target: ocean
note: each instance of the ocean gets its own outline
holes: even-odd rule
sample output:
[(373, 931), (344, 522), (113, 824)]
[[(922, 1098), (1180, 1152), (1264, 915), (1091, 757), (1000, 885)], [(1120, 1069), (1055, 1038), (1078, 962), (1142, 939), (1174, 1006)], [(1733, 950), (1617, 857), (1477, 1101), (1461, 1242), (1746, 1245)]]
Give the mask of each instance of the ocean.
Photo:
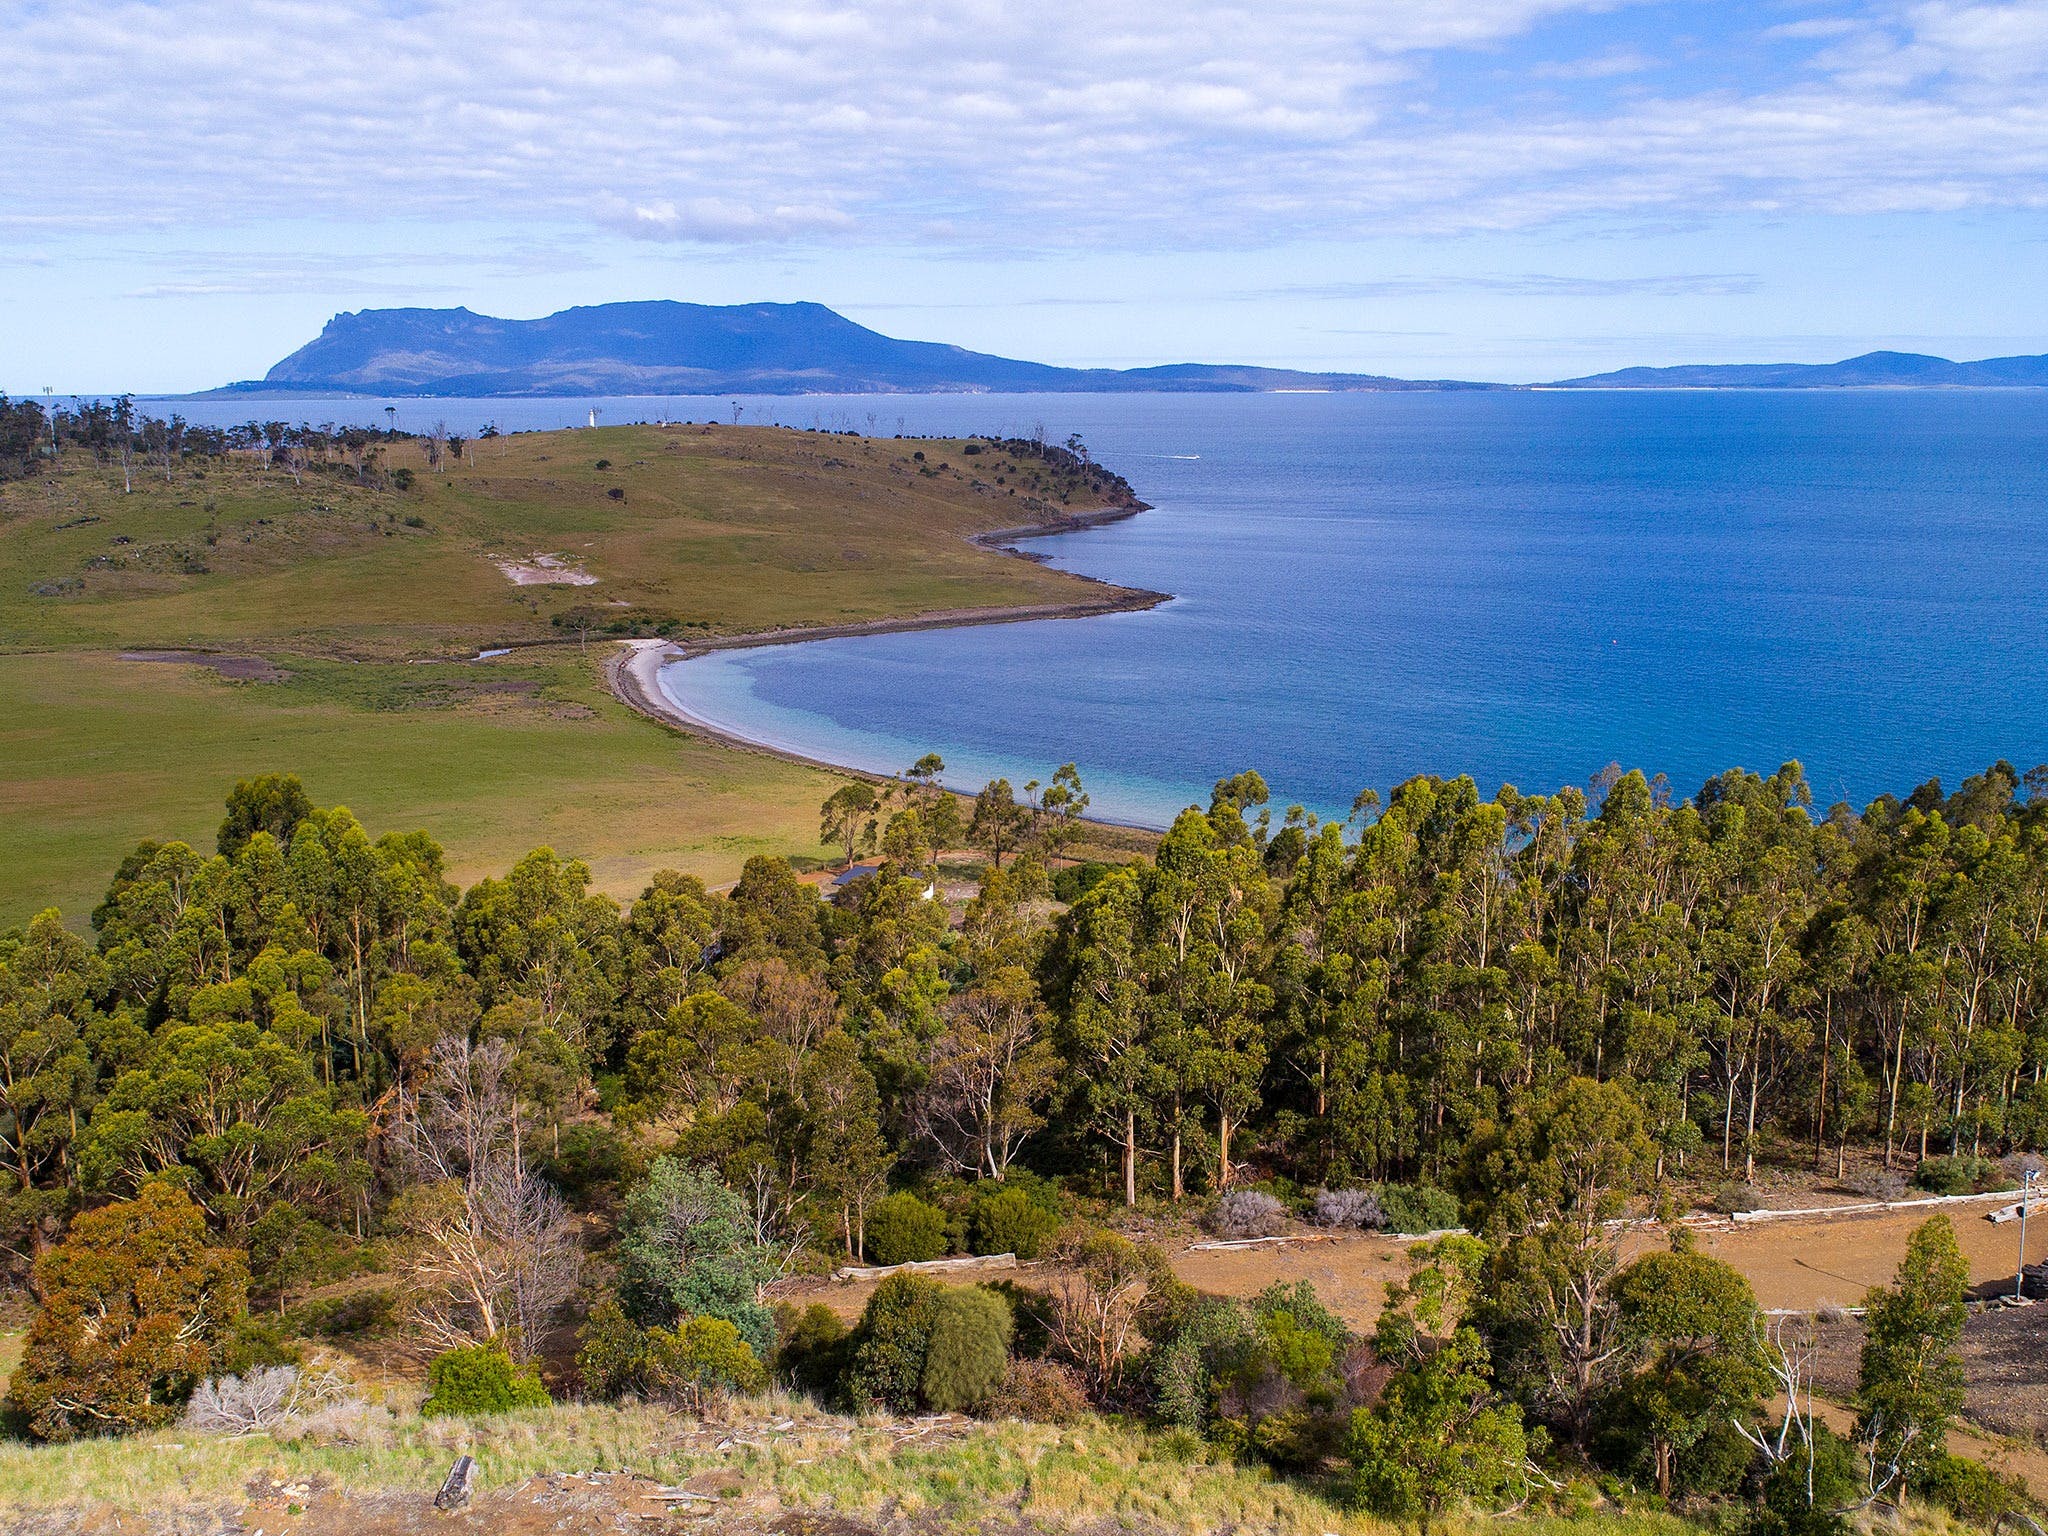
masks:
[[(1684, 795), (1722, 768), (1804, 763), (1818, 807), (1960, 778), (2002, 757), (2024, 769), (2048, 757), (2048, 391), (1937, 391), (810, 397), (740, 401), (744, 419), (881, 432), (1078, 434), (1154, 508), (1106, 527), (1033, 542), (1051, 562), (1175, 597), (1151, 612), (837, 640), (719, 654), (667, 668), (663, 683), (689, 710), (743, 735), (832, 761), (889, 772), (938, 750), (956, 788), (1004, 775), (1018, 786), (1077, 762), (1098, 815), (1161, 825), (1221, 776), (1254, 767), (1271, 783), (1275, 802), (1342, 817), (1358, 792), (1429, 772), (1539, 792), (1585, 782), (1611, 762), (1665, 776)], [(536, 427), (674, 417), (731, 419), (729, 401), (397, 401), (400, 425)], [(180, 402), (189, 419), (384, 420), (378, 401)]]

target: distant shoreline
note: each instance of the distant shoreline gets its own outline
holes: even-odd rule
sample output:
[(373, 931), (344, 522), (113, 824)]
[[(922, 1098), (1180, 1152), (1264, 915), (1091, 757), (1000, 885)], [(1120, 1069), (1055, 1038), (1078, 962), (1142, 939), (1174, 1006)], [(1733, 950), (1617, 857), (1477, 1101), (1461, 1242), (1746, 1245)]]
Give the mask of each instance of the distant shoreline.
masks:
[[(662, 638), (626, 639), (605, 666), (606, 683), (617, 700), (644, 717), (687, 733), (796, 764), (883, 782), (890, 775), (806, 754), (742, 734), (698, 716), (676, 701), (660, 683), (660, 672), (670, 662), (692, 660), (708, 654), (824, 640), (1148, 611), (1172, 600), (1172, 594), (1120, 586), (1077, 573), (1078, 578), (1102, 589), (1102, 597), (1068, 602), (944, 610), (873, 620), (786, 628), (685, 641)], [(1015, 541), (1083, 530), (1125, 520), (1151, 508), (1144, 503), (1060, 514), (1043, 522), (992, 530), (969, 536), (971, 544), (1020, 559), (1042, 561), (1046, 557), (1014, 547)], [(1100, 818), (1086, 818), (1110, 826), (1139, 826)]]

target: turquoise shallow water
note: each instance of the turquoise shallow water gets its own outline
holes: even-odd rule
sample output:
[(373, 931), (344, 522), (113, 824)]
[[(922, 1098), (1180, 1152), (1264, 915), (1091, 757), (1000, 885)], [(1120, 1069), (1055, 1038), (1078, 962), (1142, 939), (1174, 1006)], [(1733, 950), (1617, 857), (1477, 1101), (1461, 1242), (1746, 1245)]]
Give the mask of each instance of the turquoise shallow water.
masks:
[[(1155, 507), (1138, 519), (1037, 544), (1057, 564), (1178, 596), (1152, 613), (832, 641), (720, 655), (669, 669), (665, 684), (691, 708), (745, 734), (824, 758), (890, 771), (938, 749), (959, 786), (1004, 773), (1016, 784), (1076, 760), (1102, 814), (1160, 823), (1223, 774), (1257, 766), (1286, 803), (1342, 813), (1358, 790), (1432, 770), (1535, 790), (1583, 782), (1611, 760), (1665, 774), (1683, 794), (1720, 768), (1803, 760), (1822, 804), (1964, 775), (2002, 756), (2024, 768), (2048, 757), (2048, 391), (817, 398), (745, 401), (746, 419), (891, 432), (1078, 432)], [(584, 422), (592, 401), (399, 402), (401, 421), (532, 428)], [(271, 414), (382, 421), (380, 402), (218, 403), (223, 419)], [(607, 400), (602, 421), (729, 413), (727, 401)]]

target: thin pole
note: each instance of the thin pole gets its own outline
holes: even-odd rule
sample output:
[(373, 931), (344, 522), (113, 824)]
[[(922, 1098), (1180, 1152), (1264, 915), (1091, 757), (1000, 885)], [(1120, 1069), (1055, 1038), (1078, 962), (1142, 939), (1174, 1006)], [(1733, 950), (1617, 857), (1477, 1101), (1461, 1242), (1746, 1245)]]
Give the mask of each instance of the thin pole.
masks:
[(2024, 1293), (2026, 1258), (2026, 1235), (2032, 1187), (2039, 1176), (2039, 1170), (2029, 1169), (2023, 1173), (2022, 1198), (2020, 1205), (2019, 1265), (2016, 1275), (2015, 1300), (2024, 1300)]

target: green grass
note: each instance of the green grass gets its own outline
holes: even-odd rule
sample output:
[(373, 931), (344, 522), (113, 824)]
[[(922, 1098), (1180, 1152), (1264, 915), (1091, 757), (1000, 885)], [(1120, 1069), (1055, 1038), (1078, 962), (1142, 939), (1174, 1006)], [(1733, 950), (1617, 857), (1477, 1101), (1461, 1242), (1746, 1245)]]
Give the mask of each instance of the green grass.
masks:
[[(450, 849), (451, 873), (461, 883), (498, 871), (541, 842), (588, 861), (600, 886), (623, 897), (637, 892), (652, 869), (666, 866), (727, 880), (753, 852), (819, 855), (816, 808), (832, 782), (826, 774), (669, 732), (630, 713), (598, 685), (574, 647), (474, 668), (375, 666), (296, 660), (285, 683), (227, 682), (198, 667), (121, 661), (102, 652), (0, 656), (0, 758), (13, 765), (0, 787), (0, 922), (13, 923), (51, 904), (76, 922), (89, 913), (123, 854), (143, 837), (180, 838), (210, 850), (225, 791), (236, 777), (273, 768), (300, 773), (316, 803), (347, 805), (375, 832), (424, 826)], [(532, 684), (534, 693), (474, 693), (477, 681)]]
[[(669, 732), (616, 705), (597, 676), (608, 643), (565, 644), (558, 614), (599, 625), (623, 614), (701, 635), (1099, 596), (1077, 577), (971, 546), (969, 534), (1028, 520), (1019, 499), (938, 462), (994, 467), (947, 444), (857, 440), (770, 429), (628, 427), (510, 437), (476, 444), (476, 459), (431, 478), (416, 445), (394, 445), (386, 463), (418, 474), (413, 491), (373, 490), (241, 464), (180, 471), (169, 484), (138, 469), (135, 493), (123, 495), (119, 471), (73, 455), (56, 476), (0, 486), (0, 924), (56, 904), (79, 923), (136, 840), (177, 837), (208, 847), (230, 783), (255, 771), (297, 772), (318, 804), (347, 804), (374, 831), (422, 827), (446, 845), (458, 881), (494, 873), (540, 842), (589, 863), (602, 889), (630, 897), (654, 868), (675, 867), (727, 882), (753, 852), (819, 857), (816, 814), (832, 775)], [(119, 651), (188, 647), (272, 658), (289, 675), (280, 682), (229, 682), (195, 667), (119, 660)], [(557, 553), (600, 578), (597, 585), (514, 587), (491, 560)], [(521, 648), (486, 664), (460, 659), (501, 644)], [(1036, 492), (1085, 504), (1076, 486), (1039, 485)]]
[[(178, 1431), (52, 1446), (0, 1445), (0, 1512), (64, 1509), (167, 1515), (173, 1508), (239, 1502), (254, 1478), (313, 1482), (341, 1498), (430, 1493), (461, 1451), (477, 1455), (479, 1502), (543, 1473), (627, 1470), (672, 1485), (709, 1469), (737, 1473), (736, 1500), (771, 1493), (783, 1505), (860, 1516), (924, 1516), (940, 1528), (954, 1521), (971, 1530), (999, 1510), (1059, 1527), (1110, 1520), (1156, 1530), (1212, 1532), (1246, 1528), (1292, 1536), (1384, 1530), (1316, 1495), (1250, 1469), (1178, 1461), (1165, 1454), (1157, 1438), (1095, 1421), (1066, 1428), (1017, 1424), (984, 1425), (927, 1447), (903, 1438), (909, 1425), (828, 1419), (805, 1404), (792, 1404), (804, 1422), (782, 1435), (767, 1428), (780, 1404), (743, 1405), (709, 1432), (696, 1421), (649, 1407), (568, 1406), (470, 1421), (400, 1417), (357, 1443), (279, 1442), (263, 1437), (204, 1441)], [(721, 1455), (714, 1447), (728, 1433), (756, 1442)]]
[[(872, 441), (765, 428), (617, 428), (511, 436), (476, 444), (476, 460), (430, 475), (417, 445), (392, 444), (385, 463), (419, 475), (412, 491), (362, 489), (332, 475), (307, 474), (299, 487), (283, 472), (240, 463), (180, 471), (170, 483), (143, 473), (125, 495), (119, 471), (74, 454), (59, 475), (0, 487), (0, 648), (184, 646), (341, 654), (360, 659), (466, 656), (478, 648), (558, 637), (557, 614), (658, 617), (703, 634), (850, 621), (954, 608), (1065, 601), (1100, 591), (1076, 576), (972, 547), (967, 535), (1030, 520), (1020, 498), (939, 461), (993, 466), (988, 455), (966, 461), (958, 444)], [(599, 579), (595, 586), (513, 586), (492, 561), (556, 553)], [(1044, 486), (1056, 499), (1076, 486)]]
[[(507, 1509), (503, 1493), (540, 1474), (626, 1470), (668, 1485), (711, 1470), (730, 1474), (723, 1507), (750, 1528), (766, 1528), (779, 1510), (826, 1512), (937, 1533), (970, 1533), (1027, 1522), (1042, 1528), (1202, 1533), (1257, 1531), (1275, 1536), (1372, 1536), (1392, 1529), (1314, 1490), (1249, 1467), (1184, 1460), (1160, 1437), (1098, 1420), (1063, 1428), (1012, 1423), (978, 1425), (934, 1440), (910, 1437), (907, 1423), (833, 1419), (799, 1400), (734, 1405), (715, 1425), (649, 1407), (568, 1406), (471, 1422), (401, 1417), (357, 1444), (245, 1440), (197, 1441), (178, 1432), (52, 1447), (0, 1445), (0, 1511), (89, 1510), (166, 1517), (173, 1508), (240, 1503), (253, 1485), (312, 1482), (319, 1500), (366, 1500), (391, 1492), (425, 1499), (461, 1451), (477, 1455), (479, 1517)], [(1531, 1530), (1543, 1536), (1679, 1536), (1696, 1528), (1670, 1516), (1607, 1512), (1451, 1523), (1454, 1528)], [(786, 1414), (798, 1421), (787, 1433), (771, 1428)], [(726, 1438), (753, 1443), (715, 1449)]]

